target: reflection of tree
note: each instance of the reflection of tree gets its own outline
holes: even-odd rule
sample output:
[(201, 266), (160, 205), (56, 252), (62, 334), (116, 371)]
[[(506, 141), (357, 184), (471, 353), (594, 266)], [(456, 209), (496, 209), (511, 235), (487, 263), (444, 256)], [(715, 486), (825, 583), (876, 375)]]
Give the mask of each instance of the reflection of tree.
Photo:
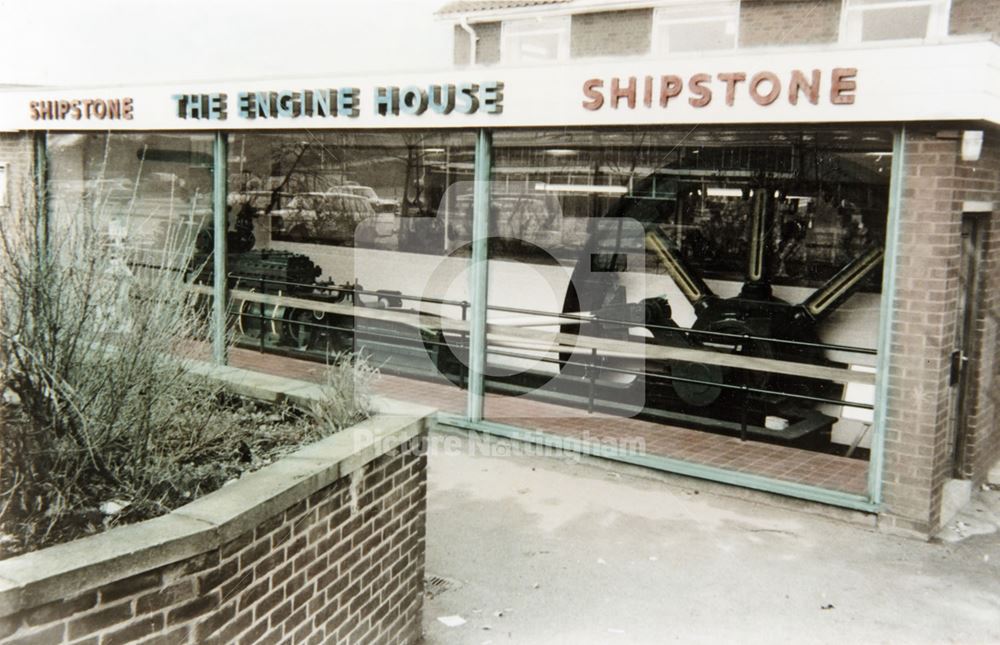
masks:
[(238, 187), (243, 190), (252, 190), (254, 183), (260, 182), (260, 189), (271, 191), (271, 197), (265, 210), (269, 212), (279, 206), (281, 193), (298, 192), (323, 192), (328, 188), (330, 169), (339, 162), (341, 156), (337, 149), (331, 150), (318, 139), (302, 140), (300, 136), (276, 135), (244, 135), (239, 144), (239, 163), (238, 172), (242, 177)]
[[(423, 162), (423, 136), (407, 133), (402, 136), (406, 152), (405, 157), (398, 158), (405, 166), (401, 212), (402, 217), (409, 217), (413, 215), (424, 216), (429, 206), (426, 202), (423, 195), (426, 185), (425, 169)], [(416, 214), (410, 211), (417, 210)]]
[(648, 134), (644, 132), (630, 133), (627, 140), (614, 149), (615, 155), (608, 155), (607, 151), (597, 148), (593, 165), (595, 169), (595, 179), (598, 179), (602, 165), (607, 173), (614, 177), (621, 177), (613, 184), (627, 187), (643, 178), (637, 175), (637, 169), (641, 166), (650, 166), (650, 151), (648, 147)]
[(274, 170), (284, 167), (287, 159), (291, 158), (291, 162), (287, 164), (288, 170), (277, 185), (272, 187), (269, 202), (264, 212), (265, 216), (280, 205), (280, 194), (289, 186), (293, 176), (302, 164), (310, 147), (309, 142), (297, 142), (288, 147), (280, 146), (272, 150), (273, 154), (271, 166), (271, 176), (274, 176)]

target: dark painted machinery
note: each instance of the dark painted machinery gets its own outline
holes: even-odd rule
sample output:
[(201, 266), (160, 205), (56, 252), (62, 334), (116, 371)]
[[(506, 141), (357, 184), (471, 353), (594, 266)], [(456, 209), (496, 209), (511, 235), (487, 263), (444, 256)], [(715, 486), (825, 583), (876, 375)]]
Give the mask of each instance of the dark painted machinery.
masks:
[[(303, 299), (322, 304), (404, 310), (400, 292), (387, 290), (366, 291), (360, 283), (339, 283), (320, 280), (322, 269), (304, 254), (281, 250), (254, 248), (253, 221), (256, 213), (245, 204), (235, 215), (235, 227), (227, 231), (227, 258), (228, 288), (278, 297), (278, 304), (259, 303), (248, 299), (239, 302), (239, 308), (231, 316), (239, 344), (292, 353), (302, 357), (327, 359), (331, 353), (364, 351), (373, 357), (375, 363), (388, 370), (427, 369), (429, 360), (451, 366), (448, 359), (438, 357), (439, 348), (444, 346), (442, 333), (438, 330), (367, 317), (360, 318), (353, 315), (281, 304), (281, 297)], [(211, 229), (202, 229), (196, 240), (196, 251), (191, 262), (190, 280), (202, 284), (211, 284), (213, 279), (213, 235)]]
[[(867, 276), (879, 267), (884, 253), (877, 245), (866, 249), (802, 301), (794, 304), (775, 297), (772, 288), (773, 261), (782, 254), (773, 241), (776, 190), (762, 186), (753, 190), (746, 234), (748, 245), (743, 284), (738, 296), (726, 298), (716, 295), (701, 276), (684, 262), (675, 244), (664, 234), (664, 211), (650, 206), (646, 198), (669, 179), (654, 176), (615, 204), (605, 217), (630, 218), (642, 224), (645, 246), (672, 279), (695, 312), (695, 321), (688, 330), (674, 322), (670, 305), (664, 297), (654, 297), (637, 304), (624, 303), (624, 290), (617, 282), (620, 258), (606, 251), (623, 241), (612, 239), (621, 228), (603, 227), (588, 242), (583, 253), (591, 265), (578, 264), (564, 305), (563, 312), (593, 312), (598, 320), (641, 320), (650, 334), (645, 342), (660, 345), (705, 350), (821, 366), (835, 366), (827, 357), (817, 332), (824, 321), (862, 285)], [(842, 387), (828, 380), (723, 366), (709, 362), (653, 361), (644, 368), (656, 377), (645, 379), (646, 412), (665, 419), (717, 430), (750, 432), (767, 437), (797, 440), (815, 433), (828, 437), (833, 418), (816, 411), (811, 399), (841, 399)], [(625, 339), (628, 331), (615, 323), (586, 322), (562, 325), (566, 333)], [(765, 418), (772, 415), (788, 420), (790, 426), (777, 432), (766, 427)]]

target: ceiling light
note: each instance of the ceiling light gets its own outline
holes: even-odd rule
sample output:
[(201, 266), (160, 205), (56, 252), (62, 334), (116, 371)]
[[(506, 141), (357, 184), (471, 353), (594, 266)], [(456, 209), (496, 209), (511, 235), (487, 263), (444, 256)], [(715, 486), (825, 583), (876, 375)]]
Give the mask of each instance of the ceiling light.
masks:
[(538, 191), (558, 193), (573, 193), (594, 194), (598, 193), (609, 194), (626, 194), (629, 190), (624, 186), (603, 185), (551, 184), (539, 182), (533, 187)]

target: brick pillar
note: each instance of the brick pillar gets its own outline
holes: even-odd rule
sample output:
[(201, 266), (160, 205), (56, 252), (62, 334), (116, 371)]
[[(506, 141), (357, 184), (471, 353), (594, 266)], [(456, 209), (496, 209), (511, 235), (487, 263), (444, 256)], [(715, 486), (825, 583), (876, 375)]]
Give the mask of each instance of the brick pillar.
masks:
[(953, 411), (953, 389), (949, 384), (950, 356), (956, 341), (959, 288), (958, 270), (961, 251), (962, 200), (986, 198), (991, 191), (988, 182), (979, 185), (967, 175), (996, 174), (996, 161), (960, 162), (960, 142), (954, 138), (939, 138), (936, 130), (907, 130), (904, 160), (896, 282), (890, 364), (890, 385), (887, 406), (882, 522), (890, 528), (927, 535), (939, 527), (943, 484), (951, 477), (951, 448), (948, 435)]
[(957, 170), (956, 199), (992, 203), (992, 211), (978, 216), (983, 240), (983, 251), (979, 272), (977, 312), (972, 331), (972, 345), (966, 377), (968, 381), (967, 410), (967, 439), (964, 458), (966, 476), (977, 485), (983, 481), (991, 465), (1000, 459), (1000, 396), (998, 374), (1000, 370), (1000, 130), (987, 130), (983, 150), (979, 162), (960, 162)]

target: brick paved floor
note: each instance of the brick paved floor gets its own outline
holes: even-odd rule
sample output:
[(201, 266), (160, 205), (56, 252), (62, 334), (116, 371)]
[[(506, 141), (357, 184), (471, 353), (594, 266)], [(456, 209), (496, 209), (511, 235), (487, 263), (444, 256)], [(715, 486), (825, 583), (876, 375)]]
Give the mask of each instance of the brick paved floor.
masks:
[[(511, 425), (592, 442), (641, 445), (647, 453), (735, 471), (857, 494), (865, 494), (868, 469), (868, 462), (784, 446), (741, 440), (737, 438), (631, 418), (625, 418), (598, 413), (588, 415), (575, 410), (568, 416), (564, 407), (520, 397), (488, 393), (485, 403), (486, 417)], [(466, 393), (442, 378), (437, 381), (419, 380), (383, 374), (376, 387), (377, 393), (392, 398), (428, 405), (449, 413), (464, 414)], [(318, 363), (237, 348), (231, 351), (231, 365), (306, 380), (319, 380), (324, 367)]]

